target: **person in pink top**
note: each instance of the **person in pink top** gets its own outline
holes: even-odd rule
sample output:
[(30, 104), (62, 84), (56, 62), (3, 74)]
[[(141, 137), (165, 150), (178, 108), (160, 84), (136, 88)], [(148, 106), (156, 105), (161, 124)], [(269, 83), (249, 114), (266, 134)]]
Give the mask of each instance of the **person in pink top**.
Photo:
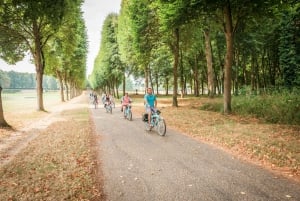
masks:
[(130, 105), (131, 101), (131, 99), (128, 95), (128, 93), (124, 93), (126, 94), (122, 97), (121, 102), (122, 105), (121, 112), (125, 111), (125, 108)]

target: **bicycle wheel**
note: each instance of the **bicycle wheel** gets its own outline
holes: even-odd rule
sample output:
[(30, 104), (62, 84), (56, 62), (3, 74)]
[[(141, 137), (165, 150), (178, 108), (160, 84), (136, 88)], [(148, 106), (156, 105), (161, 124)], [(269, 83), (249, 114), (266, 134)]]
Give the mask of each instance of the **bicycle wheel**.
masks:
[(128, 110), (127, 117), (128, 120), (131, 121), (132, 121), (132, 114), (131, 110)]
[(112, 106), (110, 104), (109, 109), (109, 111), (112, 115)]
[(111, 109), (109, 108), (112, 108), (108, 105), (105, 106), (106, 112), (107, 113), (111, 113)]
[(152, 127), (150, 126), (148, 122), (145, 122), (145, 130), (147, 131), (151, 131)]
[(164, 119), (160, 119), (157, 125), (157, 132), (160, 134), (158, 135), (164, 136), (166, 133), (166, 124)]

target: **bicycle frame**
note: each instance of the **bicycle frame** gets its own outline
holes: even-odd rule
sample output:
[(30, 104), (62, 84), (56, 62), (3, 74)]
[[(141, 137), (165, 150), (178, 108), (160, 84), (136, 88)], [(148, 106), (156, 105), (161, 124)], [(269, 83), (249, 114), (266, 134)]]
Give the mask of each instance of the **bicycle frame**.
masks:
[(110, 102), (106, 103), (105, 104), (105, 108), (107, 113), (112, 113), (112, 106)]
[(124, 117), (131, 121), (132, 119), (131, 105), (130, 104), (126, 106), (125, 105), (124, 113)]
[(146, 121), (145, 119), (146, 130), (151, 131), (153, 127), (156, 128), (157, 131), (159, 135), (164, 136), (166, 132), (166, 125), (165, 121), (160, 115), (160, 111), (158, 110), (152, 110), (151, 112), (150, 121), (150, 125), (148, 124), (148, 120)]

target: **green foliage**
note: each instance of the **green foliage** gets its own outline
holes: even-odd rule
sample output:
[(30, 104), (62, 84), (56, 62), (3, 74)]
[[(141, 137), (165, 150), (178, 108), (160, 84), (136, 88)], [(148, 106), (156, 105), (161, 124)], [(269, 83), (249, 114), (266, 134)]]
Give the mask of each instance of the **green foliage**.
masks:
[[(0, 70), (0, 86), (5, 89), (32, 89), (36, 88), (36, 84), (35, 80), (36, 74), (34, 73), (23, 73), (12, 71), (7, 72), (3, 71)], [(55, 78), (51, 76), (44, 76), (43, 83), (44, 89), (58, 90), (57, 82)]]
[(284, 83), (286, 87), (291, 88), (294, 86), (300, 86), (300, 50), (299, 45), (300, 47), (300, 33), (299, 35), (300, 27), (299, 23), (300, 17), (299, 13), (300, 9), (300, 3), (297, 9), (297, 7), (293, 9), (287, 10), (282, 14), (282, 20), (280, 30), (280, 43), (279, 47), (280, 59), (280, 63), (283, 70), (283, 75)]
[[(13, 64), (23, 59), (27, 51), (30, 51), (34, 57), (34, 52), (37, 51), (34, 43), (35, 39), (40, 39), (41, 47), (46, 43), (48, 39), (57, 29), (60, 23), (64, 13), (64, 0), (39, 0), (35, 1), (31, 0), (15, 0), (11, 1), (2, 1), (0, 5), (3, 9), (0, 13), (0, 29), (1, 33), (0, 40), (1, 45), (0, 52), (0, 57), (9, 63)], [(35, 25), (39, 26), (34, 29)]]
[[(292, 91), (286, 89), (270, 90), (270, 94), (259, 95), (255, 95), (247, 94), (233, 97), (232, 106), (236, 114), (244, 116), (252, 116), (260, 119), (267, 122), (272, 123), (278, 123), (294, 125), (300, 125), (300, 89), (295, 89)], [(207, 103), (203, 105), (200, 109), (219, 112), (222, 111), (223, 105), (219, 102), (215, 102), (211, 103)]]
[(8, 88), (10, 85), (10, 79), (8, 75), (4, 71), (0, 70), (0, 87), (4, 88)]
[(102, 28), (101, 39), (101, 45), (97, 56), (95, 60), (94, 67), (92, 74), (89, 80), (91, 85), (93, 89), (99, 89), (111, 91), (118, 88), (121, 83), (124, 73), (123, 62), (122, 64), (121, 60), (118, 47), (117, 39), (118, 19), (118, 14), (111, 13), (107, 16), (105, 20)]
[(278, 93), (274, 93), (270, 95), (248, 96), (235, 97), (233, 102), (233, 106), (236, 112), (243, 115), (252, 115), (259, 118), (263, 119), (268, 122), (273, 123), (296, 124), (300, 124), (300, 104), (299, 89), (292, 92), (284, 91)]
[(86, 68), (87, 46), (87, 38), (86, 29), (84, 21), (80, 7), (83, 1), (67, 1), (65, 13), (63, 20), (56, 34), (50, 39), (45, 47), (46, 63), (45, 74), (54, 76), (59, 79), (64, 79), (70, 86), (74, 86), (77, 88), (81, 88), (85, 87)]

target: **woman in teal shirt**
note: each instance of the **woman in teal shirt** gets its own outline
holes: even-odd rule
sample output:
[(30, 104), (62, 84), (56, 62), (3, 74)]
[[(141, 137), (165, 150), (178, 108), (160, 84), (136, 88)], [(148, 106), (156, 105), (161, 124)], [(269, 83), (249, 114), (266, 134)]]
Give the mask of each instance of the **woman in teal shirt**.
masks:
[(157, 106), (157, 102), (156, 97), (153, 93), (152, 88), (147, 88), (147, 94), (145, 94), (144, 98), (144, 102), (146, 109), (146, 113), (148, 113), (148, 122), (150, 126), (150, 120), (151, 110), (156, 108)]

